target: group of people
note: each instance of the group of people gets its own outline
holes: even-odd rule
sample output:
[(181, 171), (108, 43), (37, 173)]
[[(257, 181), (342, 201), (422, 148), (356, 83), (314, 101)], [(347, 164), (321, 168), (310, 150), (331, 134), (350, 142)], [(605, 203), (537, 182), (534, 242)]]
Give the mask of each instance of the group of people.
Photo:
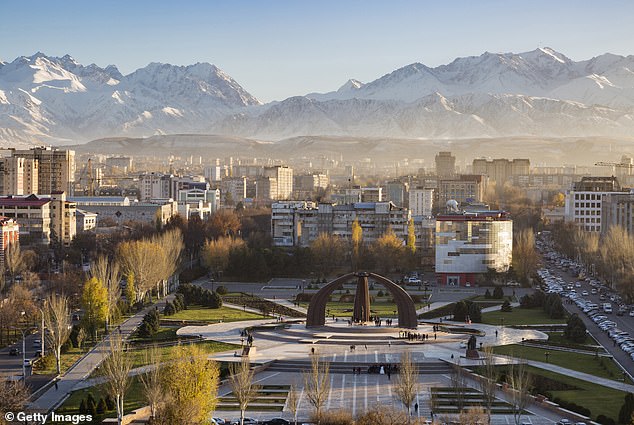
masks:
[[(423, 341), (423, 342), (430, 339), (430, 335), (429, 334), (421, 333), (417, 333), (411, 332), (403, 331), (399, 334), (400, 338), (406, 339), (409, 341)], [(437, 339), (437, 335), (435, 332), (433, 335), (433, 339), (435, 340)]]

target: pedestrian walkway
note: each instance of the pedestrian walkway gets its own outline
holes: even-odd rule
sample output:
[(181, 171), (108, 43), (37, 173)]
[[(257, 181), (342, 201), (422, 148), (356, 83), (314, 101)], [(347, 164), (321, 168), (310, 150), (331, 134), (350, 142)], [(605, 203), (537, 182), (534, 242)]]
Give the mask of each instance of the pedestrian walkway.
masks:
[[(28, 406), (30, 410), (41, 412), (48, 412), (54, 409), (58, 406), (100, 365), (108, 351), (109, 337), (106, 337), (63, 374), (60, 377), (56, 384), (45, 392)], [(166, 300), (172, 300), (174, 296), (170, 295), (158, 303), (142, 310), (126, 320), (119, 326), (119, 330), (124, 339), (128, 339), (135, 331), (142, 321), (143, 318), (147, 312), (156, 307), (160, 310), (164, 308)]]
[(290, 301), (286, 299), (276, 299), (266, 298), (266, 300), (287, 308), (291, 309), (303, 314), (307, 314), (307, 309), (303, 307), (299, 306), (297, 306), (293, 303)]

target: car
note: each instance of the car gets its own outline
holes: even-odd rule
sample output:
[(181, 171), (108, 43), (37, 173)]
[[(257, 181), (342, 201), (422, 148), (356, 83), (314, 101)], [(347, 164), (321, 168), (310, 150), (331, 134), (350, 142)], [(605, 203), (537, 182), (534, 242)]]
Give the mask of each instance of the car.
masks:
[[(245, 417), (243, 423), (245, 425), (257, 425), (258, 423), (258, 421), (252, 418), (249, 418)], [(231, 425), (239, 425), (240, 423), (240, 419), (238, 419), (231, 422)]]
[(72, 317), (72, 321), (80, 321), (80, 315), (78, 314), (73, 314)]
[(18, 356), (20, 354), (20, 350), (17, 348), (11, 348), (9, 351), (9, 355), (14, 356)]
[(292, 423), (287, 420), (282, 418), (274, 418), (263, 422), (264, 425), (289, 425)]
[(588, 296), (589, 294), (590, 293), (586, 290), (583, 290), (582, 292), (582, 296)]
[(409, 277), (407, 283), (411, 285), (421, 284), (423, 282), (417, 277)]
[(210, 425), (227, 425), (227, 421), (221, 418), (213, 417), (215, 418), (211, 418), (210, 423)]
[(34, 348), (38, 348), (41, 347), (42, 342), (41, 339), (37, 338), (33, 340), (32, 345)]
[(32, 365), (31, 359), (24, 359), (24, 366), (29, 367)]

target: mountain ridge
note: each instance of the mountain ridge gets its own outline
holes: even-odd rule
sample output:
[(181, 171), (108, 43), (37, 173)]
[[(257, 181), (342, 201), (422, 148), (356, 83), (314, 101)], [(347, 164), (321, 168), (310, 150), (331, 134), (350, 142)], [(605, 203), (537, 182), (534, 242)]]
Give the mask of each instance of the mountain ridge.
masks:
[(202, 63), (181, 66), (153, 62), (124, 76), (114, 64), (102, 68), (94, 64), (84, 66), (69, 55), (50, 57), (41, 52), (0, 63), (0, 144), (74, 143), (107, 137), (148, 137), (153, 135), (178, 133), (219, 134), (259, 140), (276, 140), (301, 136), (409, 137), (414, 138), (491, 137), (527, 135), (555, 137), (584, 136), (629, 136), (634, 130), (634, 56), (623, 56), (607, 53), (584, 61), (575, 61), (551, 48), (544, 47), (523, 53), (493, 53), (457, 58), (448, 64), (430, 67), (418, 62), (403, 66), (370, 82), (362, 82), (351, 78), (334, 91), (297, 96), (264, 105), (215, 64)]

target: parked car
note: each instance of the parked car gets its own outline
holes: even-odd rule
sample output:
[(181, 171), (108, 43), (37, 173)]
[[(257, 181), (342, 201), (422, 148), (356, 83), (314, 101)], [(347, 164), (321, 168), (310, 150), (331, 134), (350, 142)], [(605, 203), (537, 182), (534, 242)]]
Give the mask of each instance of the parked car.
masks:
[(265, 425), (289, 425), (292, 423), (287, 420), (282, 418), (273, 418), (262, 423)]
[(20, 350), (17, 348), (11, 348), (9, 351), (9, 355), (14, 356), (18, 356), (20, 354)]

